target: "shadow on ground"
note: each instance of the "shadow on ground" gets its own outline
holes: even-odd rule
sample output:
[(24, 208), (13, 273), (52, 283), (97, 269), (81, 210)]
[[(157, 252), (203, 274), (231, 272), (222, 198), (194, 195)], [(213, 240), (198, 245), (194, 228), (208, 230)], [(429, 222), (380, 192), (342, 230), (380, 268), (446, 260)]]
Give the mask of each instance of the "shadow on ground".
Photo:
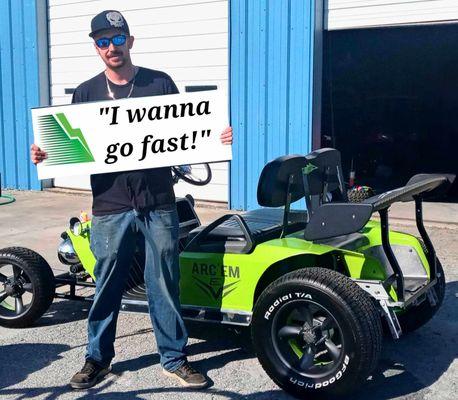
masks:
[[(19, 344), (3, 345), (0, 349), (0, 395), (5, 394), (2, 389), (15, 385), (27, 379), (30, 374), (43, 369), (55, 361), (62, 358), (61, 354), (69, 350), (70, 346), (62, 344), (21, 343)], [(24, 393), (30, 389), (19, 389)]]
[[(221, 368), (231, 362), (244, 360), (250, 358), (255, 357), (251, 351), (250, 347), (242, 343), (245, 339), (243, 335), (225, 326), (214, 325), (211, 329), (203, 329), (202, 324), (199, 324), (187, 322), (186, 324), (190, 338), (196, 338), (204, 340), (188, 345), (186, 350), (189, 356), (211, 353), (223, 350), (228, 350), (221, 354), (208, 357), (203, 361), (196, 361), (192, 363), (197, 369), (206, 374), (210, 371)], [(136, 371), (160, 363), (159, 355), (156, 353), (142, 356), (134, 359), (113, 363), (113, 373), (121, 375), (128, 371)]]
[[(386, 400), (406, 396), (417, 399), (422, 399), (430, 386), (440, 378), (458, 356), (458, 311), (456, 294), (458, 290), (458, 282), (449, 282), (447, 286), (446, 298), (442, 307), (433, 320), (424, 327), (396, 341), (386, 338), (379, 366), (360, 391), (351, 396), (352, 400)], [(60, 395), (69, 391), (68, 385), (43, 388), (7, 388), (27, 379), (28, 375), (45, 367), (61, 357), (60, 354), (70, 349), (68, 345), (34, 344), (24, 343), (2, 346), (0, 356), (0, 395), (9, 396), (20, 399), (46, 395), (47, 400), (57, 399)], [(246, 341), (245, 333), (236, 334), (226, 327), (214, 325), (212, 329), (205, 329), (203, 324), (187, 323), (191, 336), (205, 340), (188, 346), (188, 354), (193, 355), (229, 350), (222, 354), (210, 355), (205, 360), (196, 362), (196, 367), (206, 373), (224, 366), (231, 362), (243, 360), (254, 357)], [(75, 398), (82, 399), (90, 398), (103, 399), (139, 399), (148, 396), (171, 393), (190, 393), (189, 390), (178, 388), (159, 388), (125, 391), (125, 387), (120, 390), (115, 381), (126, 372), (138, 371), (159, 363), (159, 357), (156, 353), (115, 363), (113, 367), (113, 373), (96, 387), (82, 392), (75, 392)], [(210, 396), (231, 399), (293, 399), (281, 390), (271, 390), (242, 395), (228, 390), (220, 390), (214, 386), (202, 393), (202, 397)], [(434, 389), (435, 394), (440, 396), (442, 390), (445, 398), (452, 398), (451, 388), (445, 385), (443, 389)], [(4, 365), (16, 365), (11, 369), (4, 369)], [(144, 329), (131, 335), (144, 333)], [(16, 360), (23, 360), (19, 365)]]
[[(458, 299), (456, 295), (458, 291), (458, 281), (446, 283), (446, 294), (443, 305), (434, 318), (423, 327), (414, 332), (405, 335), (396, 341), (386, 338), (384, 342), (384, 346), (378, 367), (371, 378), (357, 395), (351, 397), (355, 400), (382, 400), (411, 395), (416, 392), (421, 391), (427, 392), (429, 387), (441, 378), (444, 373), (458, 356)], [(454, 394), (452, 388), (445, 384), (442, 388), (435, 388), (435, 398), (453, 398)]]
[(92, 303), (88, 302), (63, 300), (55, 300), (46, 313), (37, 321), (33, 327), (36, 328), (56, 325), (76, 321), (87, 319), (88, 312)]

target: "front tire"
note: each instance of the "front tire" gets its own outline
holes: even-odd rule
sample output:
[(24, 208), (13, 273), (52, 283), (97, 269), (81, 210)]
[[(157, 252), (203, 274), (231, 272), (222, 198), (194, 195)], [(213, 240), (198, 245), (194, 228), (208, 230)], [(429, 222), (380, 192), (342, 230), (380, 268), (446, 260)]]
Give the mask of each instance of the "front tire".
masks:
[(254, 309), (252, 327), (252, 336), (255, 352), (261, 364), (269, 376), (282, 388), (294, 396), (303, 397), (309, 395), (343, 395), (355, 390), (367, 377), (377, 365), (382, 343), (382, 329), (380, 317), (370, 297), (350, 279), (334, 271), (321, 268), (308, 268), (289, 273), (275, 281), (266, 288), (259, 298)]
[(11, 248), (0, 249), (0, 326), (11, 328), (20, 328), (29, 327), (47, 311), (53, 300), (55, 292), (55, 284), (53, 272), (47, 262), (37, 253), (29, 249), (18, 247), (9, 247)]

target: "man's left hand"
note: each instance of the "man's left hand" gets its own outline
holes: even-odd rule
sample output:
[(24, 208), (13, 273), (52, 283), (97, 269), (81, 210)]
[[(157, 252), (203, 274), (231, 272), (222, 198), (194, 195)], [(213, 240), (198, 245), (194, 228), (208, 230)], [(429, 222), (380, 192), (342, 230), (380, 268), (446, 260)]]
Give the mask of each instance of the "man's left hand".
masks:
[(232, 145), (233, 141), (233, 137), (232, 128), (231, 126), (228, 126), (222, 133), (220, 137), (221, 141), (222, 144), (227, 145)]

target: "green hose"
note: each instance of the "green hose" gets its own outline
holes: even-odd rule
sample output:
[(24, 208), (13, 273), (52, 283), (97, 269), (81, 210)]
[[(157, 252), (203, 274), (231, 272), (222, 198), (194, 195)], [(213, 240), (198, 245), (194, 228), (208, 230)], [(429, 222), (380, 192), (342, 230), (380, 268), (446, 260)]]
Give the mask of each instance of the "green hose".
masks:
[[(15, 198), (13, 196), (9, 195), (0, 195), (0, 205), (4, 205), (9, 204), (15, 202)], [(6, 201), (2, 201), (1, 199), (6, 199)]]

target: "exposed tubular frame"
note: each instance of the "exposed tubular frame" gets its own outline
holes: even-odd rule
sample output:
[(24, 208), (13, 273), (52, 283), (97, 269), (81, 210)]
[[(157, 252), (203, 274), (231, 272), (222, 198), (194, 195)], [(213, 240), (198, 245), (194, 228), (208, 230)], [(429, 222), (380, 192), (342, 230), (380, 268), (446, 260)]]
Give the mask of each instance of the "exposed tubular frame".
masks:
[[(396, 283), (396, 291), (399, 302), (404, 302), (405, 298), (405, 288), (403, 272), (394, 254), (390, 244), (389, 235), (389, 228), (388, 207), (379, 210), (379, 212), (381, 223), (381, 236), (383, 249), (393, 271), (393, 275), (388, 277), (384, 282), (384, 286), (389, 286), (394, 280)], [(436, 254), (432, 243), (427, 233), (423, 223), (422, 200), (422, 196), (418, 195), (414, 196), (415, 204), (416, 225), (418, 230), (427, 250), (426, 255), (428, 261), (430, 273), (429, 282), (427, 287), (434, 285), (436, 281), (437, 273)]]

